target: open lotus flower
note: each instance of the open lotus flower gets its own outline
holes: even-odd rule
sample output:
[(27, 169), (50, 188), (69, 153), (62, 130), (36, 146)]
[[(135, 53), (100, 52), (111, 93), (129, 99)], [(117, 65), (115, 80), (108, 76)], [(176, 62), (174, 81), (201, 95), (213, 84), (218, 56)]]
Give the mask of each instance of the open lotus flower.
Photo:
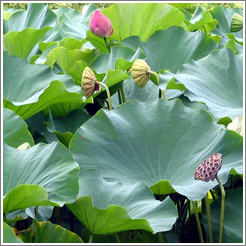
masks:
[(104, 38), (108, 37), (112, 35), (114, 31), (112, 27), (111, 21), (98, 10), (95, 10), (92, 16), (90, 23), (90, 29), (94, 35)]

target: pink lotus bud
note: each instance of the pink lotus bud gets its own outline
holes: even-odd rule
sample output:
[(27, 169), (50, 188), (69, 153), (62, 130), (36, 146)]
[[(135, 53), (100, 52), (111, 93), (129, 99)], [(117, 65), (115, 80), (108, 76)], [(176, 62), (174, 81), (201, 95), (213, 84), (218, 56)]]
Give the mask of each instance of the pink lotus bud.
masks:
[(98, 10), (95, 10), (92, 16), (90, 23), (90, 29), (92, 32), (94, 34), (98, 36), (103, 38), (108, 37), (112, 35), (114, 30), (113, 31), (112, 25), (109, 19), (105, 16)]

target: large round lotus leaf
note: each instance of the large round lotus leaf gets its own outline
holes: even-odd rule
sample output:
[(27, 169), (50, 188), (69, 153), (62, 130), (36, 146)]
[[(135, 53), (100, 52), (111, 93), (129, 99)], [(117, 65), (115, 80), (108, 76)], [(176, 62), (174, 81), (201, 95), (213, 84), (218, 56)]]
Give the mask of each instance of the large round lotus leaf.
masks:
[(167, 30), (162, 30), (155, 33), (145, 42), (142, 42), (138, 36), (130, 37), (122, 41), (122, 44), (135, 50), (139, 47), (143, 50), (144, 53), (147, 58), (146, 62), (147, 62), (153, 71), (160, 71), (164, 69), (169, 69), (173, 72), (175, 72), (184, 64), (191, 60), (197, 60), (202, 58), (209, 54), (211, 51), (217, 47), (217, 43), (211, 39), (207, 37), (204, 33), (200, 32), (190, 32), (186, 31), (182, 28), (178, 27), (172, 27)]
[(116, 182), (107, 181), (102, 178), (97, 170), (90, 169), (81, 172), (79, 184), (80, 188), (78, 198), (73, 204), (67, 204), (68, 207), (83, 224), (94, 234), (101, 234), (110, 233), (127, 230), (142, 229), (155, 233), (159, 231), (166, 231), (171, 229), (177, 218), (177, 212), (174, 204), (169, 197), (161, 202), (156, 200), (147, 186), (141, 183), (127, 184), (116, 181)]
[(81, 88), (75, 85), (71, 77), (67, 75), (58, 75), (50, 71), (50, 66), (38, 65), (31, 65), (25, 60), (17, 57), (9, 56), (4, 51), (3, 64), (4, 69), (3, 82), (3, 89), (4, 107), (9, 108), (16, 112), (20, 116), (25, 119), (37, 113), (54, 104), (63, 103), (83, 103)]
[(114, 29), (114, 34), (109, 38), (115, 39), (120, 41), (130, 36), (136, 35), (140, 36), (141, 40), (147, 40), (155, 31), (163, 29), (168, 29), (170, 26), (177, 25), (183, 26), (183, 21), (185, 17), (183, 13), (178, 9), (174, 7), (164, 3), (123, 3), (119, 4), (115, 4), (103, 10), (102, 13), (106, 15), (111, 21)]
[(83, 243), (83, 240), (76, 234), (59, 225), (53, 224), (51, 222), (47, 221), (46, 222), (42, 222), (36, 223), (34, 229), (32, 226), (22, 233), (18, 236), (22, 239), (24, 243), (44, 243), (48, 244), (53, 243), (61, 244), (66, 243)]
[[(66, 202), (70, 201), (75, 198), (78, 192), (78, 170), (79, 168), (77, 164), (73, 159), (69, 151), (61, 144), (57, 142), (54, 142), (50, 144), (38, 144), (24, 151), (10, 147), (4, 144), (3, 154), (3, 195), (7, 197), (18, 185), (29, 184), (37, 185), (43, 187), (47, 192), (49, 201), (62, 205)], [(35, 186), (39, 191), (36, 195), (37, 197), (41, 191), (45, 201), (47, 199), (42, 191)], [(30, 206), (36, 206), (35, 205), (27, 204)], [(26, 196), (32, 193), (28, 192)], [(30, 185), (26, 188), (30, 189)], [(11, 198), (9, 202), (11, 203)], [(14, 199), (13, 195), (12, 199)]]
[(194, 172), (197, 166), (205, 159), (212, 154), (218, 152), (223, 154), (224, 160), (219, 175), (223, 182), (227, 181), (229, 172), (233, 168), (241, 171), (243, 160), (243, 141), (241, 136), (231, 131), (226, 130), (224, 126), (214, 124), (212, 119), (207, 111), (184, 107), (179, 99), (174, 99), (170, 101), (159, 100), (152, 102), (140, 102), (136, 100), (129, 101), (111, 111), (101, 110), (83, 125), (78, 129), (70, 143), (70, 147), (72, 154), (82, 169), (91, 168), (95, 168), (99, 170), (103, 178), (117, 180), (124, 182), (134, 183), (141, 181), (150, 187), (154, 193), (161, 194), (168, 194), (174, 190), (186, 196), (191, 200), (197, 200), (203, 198), (208, 190), (218, 184), (215, 180), (208, 183), (200, 181), (194, 180)]
[(192, 61), (186, 64), (173, 76), (186, 87), (185, 93), (191, 101), (198, 101), (206, 103), (210, 112), (211, 111), (217, 118), (229, 117), (233, 119), (239, 115), (243, 115), (243, 55), (237, 55), (230, 49), (225, 48), (220, 50), (216, 50), (206, 57), (197, 61)]
[(17, 244), (22, 243), (24, 242), (22, 241), (18, 238), (17, 237), (12, 229), (9, 225), (4, 222), (3, 222), (2, 226), (3, 232), (3, 243), (13, 243)]
[(3, 138), (4, 142), (13, 147), (17, 147), (24, 143), (24, 142), (28, 142), (30, 145), (34, 145), (34, 141), (33, 138), (28, 129), (28, 127), (24, 120), (17, 115), (11, 110), (3, 108)]

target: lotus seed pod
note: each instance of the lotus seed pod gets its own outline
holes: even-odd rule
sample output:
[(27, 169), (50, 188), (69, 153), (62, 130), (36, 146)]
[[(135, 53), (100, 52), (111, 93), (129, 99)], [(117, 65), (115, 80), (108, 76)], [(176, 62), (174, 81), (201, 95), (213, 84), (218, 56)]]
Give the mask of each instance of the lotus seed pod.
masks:
[(196, 180), (200, 180), (206, 182), (207, 182), (214, 179), (216, 176), (222, 165), (222, 154), (218, 153), (215, 153), (202, 162), (196, 169), (195, 171), (194, 178)]
[(99, 86), (96, 80), (96, 78), (93, 72), (89, 67), (85, 67), (85, 68), (82, 75), (82, 89), (87, 99), (88, 98), (95, 92), (93, 91), (95, 91), (99, 90)]
[(138, 60), (135, 60), (130, 71), (137, 86), (142, 87), (144, 87), (147, 83), (149, 80), (149, 74), (151, 69), (145, 61), (141, 59), (136, 59)]

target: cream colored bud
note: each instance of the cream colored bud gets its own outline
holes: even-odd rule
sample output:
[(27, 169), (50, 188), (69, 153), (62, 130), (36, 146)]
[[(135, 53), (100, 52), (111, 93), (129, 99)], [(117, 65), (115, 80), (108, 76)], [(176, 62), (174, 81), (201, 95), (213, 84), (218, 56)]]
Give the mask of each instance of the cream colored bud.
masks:
[(94, 92), (98, 86), (96, 79), (96, 78), (93, 72), (89, 67), (85, 67), (85, 68), (82, 75), (82, 89), (87, 99), (88, 98), (94, 93)]
[(138, 59), (136, 60), (135, 60), (130, 71), (137, 86), (142, 87), (144, 87), (147, 83), (149, 80), (149, 74), (151, 70), (147, 63), (143, 60), (142, 59)]

